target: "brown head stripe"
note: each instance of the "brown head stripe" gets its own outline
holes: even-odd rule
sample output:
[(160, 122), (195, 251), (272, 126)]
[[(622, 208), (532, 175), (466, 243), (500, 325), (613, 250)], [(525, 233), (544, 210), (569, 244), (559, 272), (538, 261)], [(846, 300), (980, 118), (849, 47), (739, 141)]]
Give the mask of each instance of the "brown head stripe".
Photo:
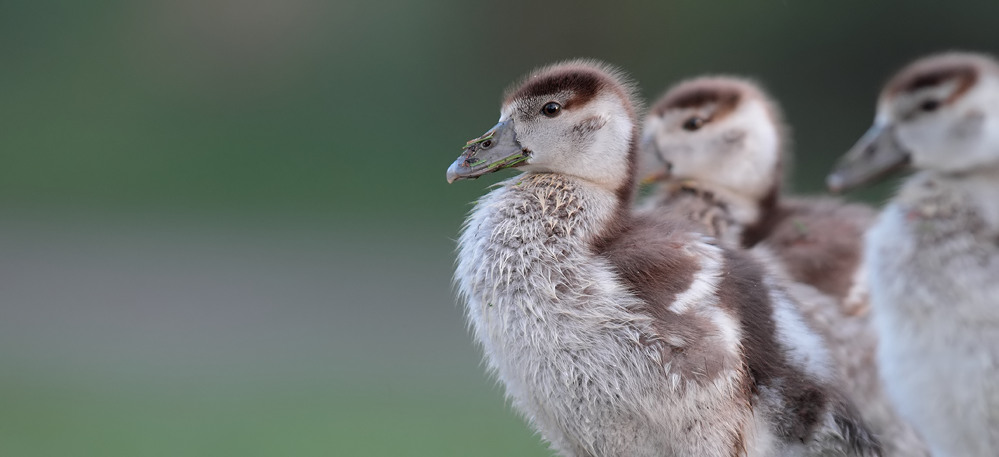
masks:
[(572, 98), (565, 103), (567, 108), (574, 104), (585, 104), (608, 84), (598, 75), (594, 72), (581, 71), (569, 68), (562, 69), (560, 68), (547, 74), (533, 76), (515, 92), (507, 97), (507, 101), (516, 98), (535, 98), (567, 92), (572, 92)]
[(971, 66), (959, 66), (957, 67), (931, 69), (924, 73), (910, 75), (908, 79), (900, 82), (895, 89), (895, 93), (901, 92), (910, 93), (925, 88), (934, 87), (954, 80), (957, 84), (957, 88), (946, 101), (948, 103), (954, 100), (969, 89), (973, 85), (977, 79), (977, 70)]
[(720, 119), (734, 111), (742, 99), (742, 90), (738, 86), (715, 80), (694, 80), (680, 85), (666, 93), (656, 104), (653, 108), (654, 114), (662, 116), (667, 110), (696, 108), (711, 104), (717, 105), (714, 114), (714, 119)]
[(654, 107), (654, 111), (658, 114), (663, 114), (666, 110), (675, 109), (695, 108), (710, 104), (718, 104), (720, 110), (732, 110), (737, 105), (741, 98), (737, 91), (726, 88), (718, 88), (694, 87), (687, 90), (671, 94), (671, 96), (664, 99)]
[(573, 97), (565, 102), (565, 108), (570, 108), (574, 105), (587, 103), (603, 90), (613, 91), (625, 102), (630, 116), (635, 119), (635, 110), (639, 102), (634, 95), (631, 83), (624, 79), (618, 71), (609, 65), (594, 61), (578, 60), (542, 68), (532, 73), (522, 82), (506, 93), (504, 105), (515, 99), (530, 98), (541, 98), (561, 93), (571, 93)]
[(956, 91), (944, 102), (951, 102), (963, 94), (973, 86), (978, 79), (983, 69), (990, 67), (994, 70), (999, 68), (994, 60), (987, 56), (963, 53), (947, 53), (918, 60), (904, 68), (899, 72), (887, 83), (882, 96), (891, 97), (901, 93), (912, 93), (920, 89), (932, 87), (952, 81), (957, 83)]

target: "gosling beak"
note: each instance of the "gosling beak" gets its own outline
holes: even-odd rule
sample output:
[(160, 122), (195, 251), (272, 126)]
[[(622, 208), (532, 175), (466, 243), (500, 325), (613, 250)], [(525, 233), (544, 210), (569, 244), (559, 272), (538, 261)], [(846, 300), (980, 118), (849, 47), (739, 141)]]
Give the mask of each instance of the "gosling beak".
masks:
[(651, 173), (644, 175), (640, 180), (638, 184), (643, 186), (655, 184), (655, 183), (668, 180), (672, 175), (667, 171), (658, 171), (660, 172)]
[(506, 120), (499, 123), (482, 136), (467, 142), (462, 153), (449, 167), (446, 175), (448, 184), (460, 179), (471, 179), (506, 168), (517, 166), (529, 158), (530, 151), (522, 147), (517, 140), (514, 128), (513, 120)]
[(640, 154), (638, 179), (639, 185), (644, 186), (669, 179), (672, 175), (672, 163), (664, 159), (659, 150), (658, 145), (653, 138), (647, 138), (642, 140), (639, 146)]
[(907, 165), (910, 159), (910, 153), (899, 142), (893, 125), (887, 124), (875, 123), (861, 138), (838, 162), (826, 180), (827, 187), (833, 192), (842, 192), (876, 180)]

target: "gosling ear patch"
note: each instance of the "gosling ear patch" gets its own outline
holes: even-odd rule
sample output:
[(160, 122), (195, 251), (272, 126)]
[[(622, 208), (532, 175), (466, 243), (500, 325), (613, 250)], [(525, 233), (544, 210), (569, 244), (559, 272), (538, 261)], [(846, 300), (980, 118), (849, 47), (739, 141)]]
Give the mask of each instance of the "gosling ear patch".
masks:
[(586, 136), (604, 127), (607, 123), (607, 119), (600, 116), (592, 116), (585, 119), (573, 126), (573, 133), (579, 136)]
[(728, 146), (737, 146), (743, 143), (747, 135), (746, 130), (742, 129), (732, 129), (726, 131), (722, 134), (722, 138)]
[(958, 122), (953, 131), (954, 136), (961, 139), (974, 137), (982, 133), (985, 121), (985, 114), (981, 111), (976, 109), (969, 112)]

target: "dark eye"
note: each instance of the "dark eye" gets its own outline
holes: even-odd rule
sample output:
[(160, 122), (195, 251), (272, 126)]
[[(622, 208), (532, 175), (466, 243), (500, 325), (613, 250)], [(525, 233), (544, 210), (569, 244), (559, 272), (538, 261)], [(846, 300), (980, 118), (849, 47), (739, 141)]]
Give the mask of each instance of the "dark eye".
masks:
[(683, 129), (690, 131), (695, 131), (701, 128), (706, 122), (703, 118), (696, 116), (689, 118), (683, 123)]
[(930, 112), (934, 111), (939, 108), (940, 102), (936, 100), (927, 100), (920, 105), (920, 109), (925, 112)]
[(542, 107), (541, 113), (548, 117), (554, 117), (559, 114), (562, 107), (559, 103), (555, 102), (549, 102)]

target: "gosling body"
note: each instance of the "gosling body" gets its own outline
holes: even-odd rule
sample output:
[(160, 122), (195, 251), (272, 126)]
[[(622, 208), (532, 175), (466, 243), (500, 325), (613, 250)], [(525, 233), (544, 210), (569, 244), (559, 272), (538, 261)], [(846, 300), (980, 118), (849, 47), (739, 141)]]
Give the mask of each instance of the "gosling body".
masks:
[(618, 72), (591, 62), (573, 62), (542, 69), (532, 74), (506, 98), (498, 126), (473, 142), (449, 170), (449, 180), (476, 176), (513, 165), (526, 172), (503, 182), (476, 203), (460, 234), (455, 279), (477, 341), (481, 344), (489, 367), (502, 382), (514, 405), (562, 456), (705, 456), (878, 455), (879, 447), (849, 401), (835, 389), (824, 342), (804, 322), (793, 303), (758, 264), (690, 228), (686, 221), (630, 213), (631, 191), (635, 172), (637, 125), (632, 88)]
[(918, 60), (895, 75), (881, 93), (874, 126), (842, 160), (828, 180), (830, 187), (842, 190), (865, 183), (907, 164), (921, 171), (908, 178), (867, 235), (866, 254), (873, 318), (882, 340), (878, 352), (883, 377), (900, 412), (912, 422), (926, 440), (934, 456), (992, 456), (999, 447), (999, 283), (999, 205), (999, 66), (993, 58), (979, 54), (949, 53)]
[(675, 85), (654, 105), (647, 118), (643, 135), (644, 177), (658, 181), (653, 196), (640, 204), (642, 213), (672, 213), (686, 216), (704, 233), (716, 236), (729, 246), (749, 250), (788, 291), (809, 323), (825, 338), (832, 352), (835, 370), (847, 393), (859, 403), (861, 413), (884, 443), (885, 455), (915, 456), (926, 455), (925, 445), (910, 425), (897, 415), (882, 385), (875, 356), (877, 337), (868, 312), (865, 278), (862, 274), (863, 235), (875, 218), (873, 208), (828, 197), (787, 197), (781, 194), (782, 171), (788, 139), (779, 106), (752, 81), (733, 77), (700, 77)]

